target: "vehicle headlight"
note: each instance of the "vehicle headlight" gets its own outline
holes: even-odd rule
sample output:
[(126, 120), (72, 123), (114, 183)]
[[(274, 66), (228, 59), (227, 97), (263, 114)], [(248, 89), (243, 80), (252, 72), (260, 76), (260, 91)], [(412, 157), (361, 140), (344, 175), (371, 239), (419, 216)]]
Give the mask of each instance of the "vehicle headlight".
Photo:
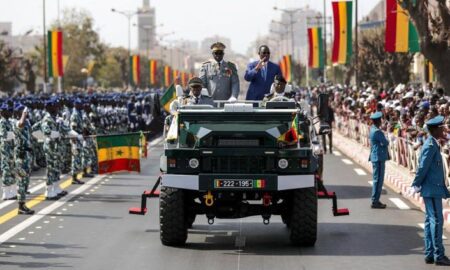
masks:
[(279, 159), (278, 164), (279, 168), (284, 169), (286, 169), (288, 166), (289, 165), (287, 160), (285, 159)]
[(191, 158), (189, 161), (189, 165), (192, 169), (196, 169), (199, 165), (199, 160), (196, 158)]

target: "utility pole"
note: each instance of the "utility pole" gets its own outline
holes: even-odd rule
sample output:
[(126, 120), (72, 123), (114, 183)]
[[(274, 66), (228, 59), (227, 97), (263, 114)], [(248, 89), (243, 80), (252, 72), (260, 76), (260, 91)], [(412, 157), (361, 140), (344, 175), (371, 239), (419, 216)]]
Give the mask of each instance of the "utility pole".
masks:
[(358, 40), (358, 30), (359, 32), (358, 25), (358, 0), (355, 0), (355, 81), (357, 88), (359, 85), (358, 63), (359, 47)]
[(47, 74), (47, 53), (46, 34), (46, 13), (45, 11), (46, 7), (45, 0), (43, 0), (43, 42), (44, 60), (44, 81), (43, 90), (45, 94), (47, 91), (47, 83), (48, 79)]
[(323, 0), (323, 41), (324, 59), (324, 68), (323, 73), (324, 83), (328, 82), (327, 81), (326, 73), (327, 69), (327, 38), (326, 40), (327, 34), (327, 24), (326, 19), (327, 21), (326, 10), (326, 0)]

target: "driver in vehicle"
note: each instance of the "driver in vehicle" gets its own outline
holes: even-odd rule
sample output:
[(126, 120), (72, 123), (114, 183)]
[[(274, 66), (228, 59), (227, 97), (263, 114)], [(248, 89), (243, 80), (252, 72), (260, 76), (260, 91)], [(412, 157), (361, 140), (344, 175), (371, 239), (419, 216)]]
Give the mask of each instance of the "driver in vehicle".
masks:
[(279, 75), (275, 75), (274, 80), (274, 82), (272, 86), (273, 92), (271, 89), (271, 93), (266, 95), (263, 100), (262, 105), (264, 108), (267, 102), (276, 101), (284, 101), (295, 102), (294, 95), (290, 92), (286, 91), (286, 87), (287, 83), (283, 76)]
[(207, 90), (206, 93), (202, 93), (203, 84), (202, 80), (198, 77), (193, 77), (188, 83), (190, 91), (189, 95), (183, 99), (182, 105), (209, 105), (214, 106), (214, 102), (212, 98), (211, 97), (207, 95)]

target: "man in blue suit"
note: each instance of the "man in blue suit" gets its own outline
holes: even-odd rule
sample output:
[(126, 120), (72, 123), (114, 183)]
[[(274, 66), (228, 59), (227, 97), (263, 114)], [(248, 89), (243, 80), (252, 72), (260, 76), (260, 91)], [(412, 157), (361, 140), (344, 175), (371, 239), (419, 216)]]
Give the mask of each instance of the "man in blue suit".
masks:
[(423, 144), (419, 160), (419, 165), (410, 192), (411, 195), (420, 191), (425, 205), (425, 225), (424, 229), (425, 247), (425, 264), (433, 264), (450, 266), (450, 259), (445, 256), (445, 250), (442, 242), (443, 224), (442, 199), (449, 198), (450, 194), (446, 186), (443, 165), (443, 160), (441, 155), (441, 151), (438, 140), (445, 137), (444, 132), (444, 116), (437, 116), (426, 122), (426, 124), (430, 135)]
[(267, 45), (263, 45), (259, 47), (258, 53), (261, 60), (255, 61), (249, 64), (248, 65), (244, 77), (246, 81), (250, 82), (246, 97), (246, 100), (262, 100), (266, 94), (269, 94), (272, 84), (276, 75), (282, 75), (280, 67), (276, 64), (270, 61), (269, 62), (270, 54), (270, 50)]
[(384, 181), (385, 165), (385, 161), (389, 159), (388, 148), (389, 142), (380, 128), (381, 124), (382, 112), (376, 112), (370, 116), (373, 123), (370, 130), (370, 135), (369, 133), (371, 147), (369, 159), (372, 163), (373, 168), (373, 172), (372, 201), (371, 208), (380, 209), (386, 208), (386, 204), (381, 203), (380, 199), (382, 188)]

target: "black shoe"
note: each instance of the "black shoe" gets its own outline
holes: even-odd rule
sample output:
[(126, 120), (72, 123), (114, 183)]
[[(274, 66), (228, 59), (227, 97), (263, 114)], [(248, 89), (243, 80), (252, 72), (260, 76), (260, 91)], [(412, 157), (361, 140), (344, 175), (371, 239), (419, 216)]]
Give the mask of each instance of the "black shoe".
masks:
[(17, 200), (17, 196), (13, 196), (13, 197), (6, 199), (9, 200)]
[(36, 212), (35, 211), (30, 209), (26, 206), (24, 202), (19, 202), (18, 214), (28, 215), (32, 215)]
[(424, 260), (426, 264), (434, 264), (434, 262), (435, 262), (433, 257), (429, 258), (425, 258), (425, 260)]
[(435, 265), (442, 266), (450, 266), (450, 260), (447, 256), (443, 256), (442, 258), (435, 261)]
[(91, 178), (95, 176), (93, 174), (85, 173), (83, 175), (84, 178)]
[(73, 179), (72, 182), (73, 185), (81, 185), (85, 183), (86, 182), (81, 181), (77, 179)]
[(374, 202), (373, 204), (372, 202), (371, 208), (376, 209), (384, 209), (386, 208), (386, 204), (384, 204), (380, 202)]
[(68, 193), (68, 192), (64, 190), (57, 194), (58, 197), (62, 197), (67, 195)]
[(53, 196), (55, 197), (46, 197), (45, 200), (55, 201), (60, 199), (59, 198), (58, 196), (57, 196)]

